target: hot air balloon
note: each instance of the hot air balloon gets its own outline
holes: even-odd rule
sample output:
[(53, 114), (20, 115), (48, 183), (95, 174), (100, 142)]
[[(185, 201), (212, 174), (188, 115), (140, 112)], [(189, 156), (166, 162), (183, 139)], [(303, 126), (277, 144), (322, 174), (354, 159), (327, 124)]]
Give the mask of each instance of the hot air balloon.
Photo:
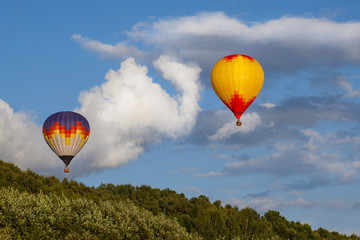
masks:
[(90, 133), (90, 127), (88, 121), (81, 114), (69, 111), (64, 111), (62, 112), (58, 112), (53, 114), (46, 119), (43, 125), (43, 133), (45, 140), (49, 146), (61, 160), (65, 163), (65, 167), (64, 172), (69, 172), (69, 168), (68, 166), (73, 158), (83, 147), (87, 141)]
[(211, 80), (212, 86), (216, 94), (222, 101), (234, 114), (237, 119), (236, 125), (241, 126), (240, 118), (242, 115), (255, 99), (259, 93), (262, 87), (264, 79), (264, 74), (261, 66), (254, 58), (244, 55), (236, 54), (234, 55), (230, 55), (220, 59), (214, 66), (211, 73)]

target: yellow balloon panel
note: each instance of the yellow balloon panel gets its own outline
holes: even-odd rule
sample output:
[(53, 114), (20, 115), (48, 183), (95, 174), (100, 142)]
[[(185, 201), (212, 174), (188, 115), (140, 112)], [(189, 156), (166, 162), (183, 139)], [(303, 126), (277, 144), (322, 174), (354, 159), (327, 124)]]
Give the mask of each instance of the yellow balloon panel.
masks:
[(259, 93), (262, 87), (264, 79), (264, 74), (261, 66), (255, 59), (245, 55), (236, 54), (228, 56), (221, 59), (214, 65), (211, 75), (211, 80), (212, 86), (216, 94), (235, 115), (238, 119), (242, 115), (255, 99)]

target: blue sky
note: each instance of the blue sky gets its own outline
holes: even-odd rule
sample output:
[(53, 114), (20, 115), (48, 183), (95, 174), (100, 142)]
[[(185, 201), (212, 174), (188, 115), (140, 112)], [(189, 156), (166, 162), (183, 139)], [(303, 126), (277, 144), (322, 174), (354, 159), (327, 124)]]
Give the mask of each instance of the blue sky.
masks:
[[(42, 138), (41, 127), (47, 116), (57, 111), (70, 110), (79, 112), (87, 118), (91, 126), (90, 138), (83, 150), (73, 159), (68, 177), (95, 187), (102, 183), (145, 185), (163, 189), (169, 188), (186, 194), (189, 198), (203, 194), (215, 200), (243, 207), (250, 206), (262, 214), (268, 210), (277, 210), (289, 220), (307, 222), (315, 229), (321, 227), (349, 234), (359, 233), (360, 193), (360, 161), (359, 157), (360, 135), (360, 86), (359, 82), (360, 48), (360, 3), (356, 1), (131, 1), (32, 1), (0, 1), (0, 159), (16, 164), (23, 169), (29, 168), (38, 173), (63, 178), (63, 164), (51, 151)], [(265, 76), (264, 85), (258, 97), (244, 115), (242, 128), (235, 127), (235, 118), (212, 91), (210, 80), (211, 67), (222, 57), (236, 52), (254, 57), (263, 67)]]

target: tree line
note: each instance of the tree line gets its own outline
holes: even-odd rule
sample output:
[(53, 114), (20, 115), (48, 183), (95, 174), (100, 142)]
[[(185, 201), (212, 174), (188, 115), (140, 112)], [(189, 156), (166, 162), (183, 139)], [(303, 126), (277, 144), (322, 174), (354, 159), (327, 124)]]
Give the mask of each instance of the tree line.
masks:
[(270, 210), (262, 216), (249, 207), (242, 209), (229, 205), (223, 206), (220, 201), (210, 202), (209, 198), (203, 195), (189, 199), (184, 194), (168, 189), (162, 190), (145, 185), (141, 186), (102, 184), (98, 187), (89, 187), (81, 183), (65, 179), (61, 181), (55, 177), (41, 176), (29, 170), (22, 171), (14, 165), (0, 160), (0, 239), (65, 239), (203, 239), (240, 240), (267, 239), (271, 240), (284, 239), (338, 240), (349, 239), (360, 240), (360, 237), (354, 234), (349, 236), (321, 228), (313, 230), (310, 225), (288, 220), (276, 211)]

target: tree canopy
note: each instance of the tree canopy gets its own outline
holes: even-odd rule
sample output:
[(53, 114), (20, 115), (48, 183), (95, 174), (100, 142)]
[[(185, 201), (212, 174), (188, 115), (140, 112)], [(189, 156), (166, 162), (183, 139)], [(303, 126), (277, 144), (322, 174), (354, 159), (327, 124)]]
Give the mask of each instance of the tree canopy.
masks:
[(162, 190), (148, 186), (142, 186), (103, 184), (96, 188), (87, 186), (82, 183), (65, 179), (61, 181), (55, 177), (41, 176), (29, 170), (23, 172), (13, 164), (0, 161), (0, 239), (15, 239), (19, 238), (32, 239), (216, 239), (233, 240), (240, 239), (245, 240), (261, 239), (338, 240), (349, 239), (360, 240), (360, 237), (354, 234), (349, 236), (321, 228), (313, 231), (309, 224), (289, 221), (278, 212), (270, 210), (262, 216), (249, 207), (239, 210), (236, 206), (224, 205), (218, 200), (211, 203), (209, 198), (203, 195), (189, 199), (183, 194), (169, 189)]

